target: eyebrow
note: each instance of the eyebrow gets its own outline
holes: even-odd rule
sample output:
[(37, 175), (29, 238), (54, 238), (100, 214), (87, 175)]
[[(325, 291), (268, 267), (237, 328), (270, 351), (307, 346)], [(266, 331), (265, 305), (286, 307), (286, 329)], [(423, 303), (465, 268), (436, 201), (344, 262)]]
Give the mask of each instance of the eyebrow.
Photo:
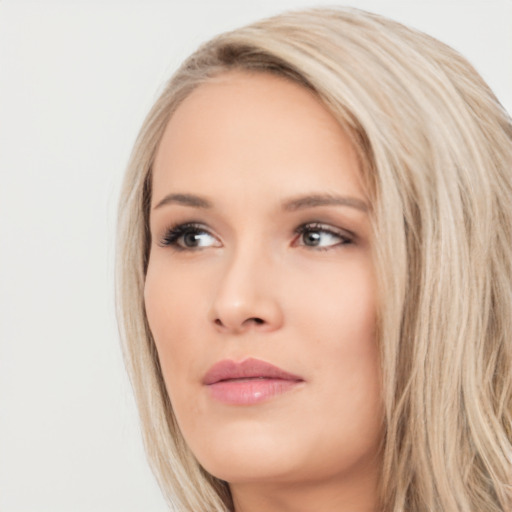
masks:
[(157, 209), (163, 206), (171, 204), (181, 204), (181, 205), (199, 208), (203, 208), (207, 209), (213, 206), (211, 202), (205, 198), (196, 195), (190, 194), (177, 193), (173, 193), (165, 196), (153, 209)]
[(329, 194), (315, 194), (311, 195), (301, 196), (285, 201), (282, 208), (286, 211), (293, 211), (315, 207), (326, 206), (347, 206), (366, 212), (369, 210), (368, 205), (363, 200), (349, 196), (341, 196)]
[[(295, 197), (285, 201), (282, 205), (283, 211), (295, 211), (309, 208), (325, 206), (346, 206), (354, 208), (364, 212), (368, 211), (368, 206), (363, 200), (349, 196), (341, 196), (329, 194), (314, 194)], [(178, 204), (191, 207), (208, 209), (213, 207), (212, 202), (203, 197), (192, 194), (180, 193), (172, 193), (165, 196), (154, 208), (155, 209), (171, 204)]]

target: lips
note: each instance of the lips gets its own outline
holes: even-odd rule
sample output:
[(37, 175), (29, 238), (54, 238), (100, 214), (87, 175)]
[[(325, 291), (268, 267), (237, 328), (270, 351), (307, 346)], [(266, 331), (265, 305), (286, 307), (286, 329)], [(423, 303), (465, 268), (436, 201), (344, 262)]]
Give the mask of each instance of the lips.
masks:
[(303, 381), (301, 377), (294, 375), (266, 362), (257, 359), (249, 358), (240, 362), (236, 362), (232, 360), (224, 360), (217, 363), (205, 374), (202, 384), (209, 385), (222, 381), (242, 379), (277, 379), (295, 381)]
[(305, 381), (301, 377), (290, 373), (269, 363), (257, 359), (249, 358), (239, 362), (231, 360), (223, 360), (215, 364), (205, 375), (202, 382), (208, 389), (211, 397), (221, 402), (233, 405), (250, 405), (258, 403), (284, 393), (296, 387)]

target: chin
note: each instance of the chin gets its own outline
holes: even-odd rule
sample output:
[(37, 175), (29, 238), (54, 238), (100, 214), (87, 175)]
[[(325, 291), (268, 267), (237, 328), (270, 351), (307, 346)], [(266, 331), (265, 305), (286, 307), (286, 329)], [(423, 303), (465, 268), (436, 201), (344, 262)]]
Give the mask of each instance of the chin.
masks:
[(374, 448), (366, 450), (355, 442), (342, 446), (333, 451), (314, 443), (308, 443), (289, 432), (284, 435), (277, 435), (253, 430), (250, 434), (238, 431), (238, 436), (227, 428), (223, 435), (210, 438), (209, 442), (195, 447), (196, 456), (203, 467), (212, 475), (231, 484), (254, 483), (290, 484), (325, 479), (338, 478), (343, 475), (347, 476), (354, 472), (358, 472), (369, 463), (374, 454)]
[(295, 443), (288, 438), (288, 442), (284, 442), (283, 438), (263, 433), (257, 433), (253, 431), (249, 436), (239, 432), (237, 436), (227, 432), (222, 436), (216, 436), (216, 439), (210, 438), (207, 444), (196, 446), (193, 450), (202, 466), (211, 474), (217, 478), (232, 483), (270, 480), (274, 481), (285, 480), (299, 468), (304, 466), (304, 462), (299, 459)]

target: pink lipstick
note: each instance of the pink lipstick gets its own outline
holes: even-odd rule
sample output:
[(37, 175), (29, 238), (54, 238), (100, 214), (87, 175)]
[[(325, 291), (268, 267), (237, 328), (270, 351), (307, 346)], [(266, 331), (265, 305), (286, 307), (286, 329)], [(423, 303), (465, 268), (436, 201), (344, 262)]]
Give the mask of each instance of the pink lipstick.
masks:
[(223, 360), (215, 364), (205, 375), (202, 382), (207, 387), (211, 397), (216, 400), (231, 405), (251, 405), (256, 404), (291, 390), (304, 381), (301, 377), (294, 375), (266, 362), (256, 359), (251, 358), (238, 362), (231, 360)]

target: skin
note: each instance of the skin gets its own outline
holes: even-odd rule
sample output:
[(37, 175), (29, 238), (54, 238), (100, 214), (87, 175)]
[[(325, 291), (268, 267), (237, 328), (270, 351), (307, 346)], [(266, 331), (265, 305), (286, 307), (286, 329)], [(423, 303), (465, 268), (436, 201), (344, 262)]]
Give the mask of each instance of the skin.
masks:
[[(366, 197), (354, 149), (333, 116), (310, 91), (286, 79), (267, 73), (229, 72), (197, 88), (178, 108), (165, 130), (155, 159), (150, 220), (152, 243), (145, 287), (145, 304), (167, 388), (180, 429), (196, 458), (213, 475), (229, 482), (237, 512), (375, 511), (380, 460), (378, 447), (383, 432), (379, 361), (375, 334), (376, 312), (376, 282), (371, 255), (371, 229)], [(286, 392), (254, 405), (230, 405), (214, 400), (202, 380), (206, 372), (221, 359), (242, 360), (249, 357), (260, 359), (301, 377), (304, 381)], [(350, 197), (346, 204), (317, 204), (310, 201), (283, 209), (289, 200), (313, 195)], [(200, 229), (178, 237), (171, 246), (164, 243), (170, 226), (191, 222), (199, 223)], [(170, 200), (168, 194), (188, 194), (206, 199), (210, 206)], [(308, 232), (298, 233), (297, 228), (309, 223)]]

